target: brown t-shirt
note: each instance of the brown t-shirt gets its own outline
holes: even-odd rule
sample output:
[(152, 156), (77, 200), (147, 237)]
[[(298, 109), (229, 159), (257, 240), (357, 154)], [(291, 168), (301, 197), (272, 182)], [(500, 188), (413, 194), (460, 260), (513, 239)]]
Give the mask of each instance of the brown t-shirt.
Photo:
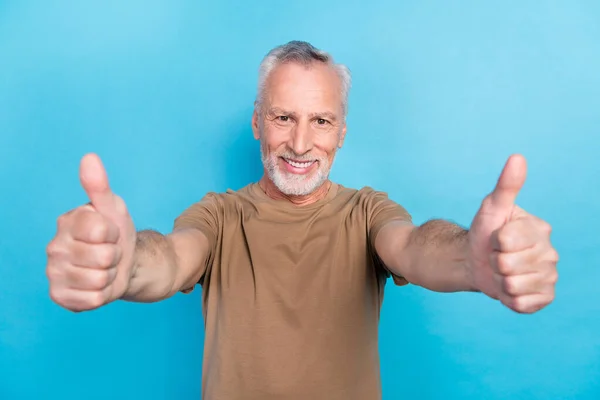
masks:
[[(372, 400), (381, 398), (378, 344), (378, 325), (385, 281), (390, 275), (375, 254), (373, 244), (379, 229), (390, 220), (410, 221), (410, 216), (403, 207), (388, 199), (387, 194), (368, 188), (354, 190), (333, 183), (325, 199), (306, 206), (296, 206), (286, 201), (270, 199), (257, 184), (253, 183), (239, 190), (220, 194), (210, 193), (187, 209), (175, 220), (175, 227), (193, 227), (203, 231), (211, 245), (201, 280), (205, 329), (202, 392), (203, 400), (260, 400), (283, 399)], [(408, 283), (395, 275), (394, 280), (399, 286)]]

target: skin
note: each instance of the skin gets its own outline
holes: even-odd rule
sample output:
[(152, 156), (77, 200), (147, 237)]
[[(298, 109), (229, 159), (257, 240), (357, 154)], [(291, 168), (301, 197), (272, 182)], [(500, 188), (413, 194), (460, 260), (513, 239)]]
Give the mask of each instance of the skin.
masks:
[[(508, 160), (493, 191), (485, 197), (468, 231), (445, 220), (431, 220), (420, 226), (392, 221), (381, 230), (375, 241), (376, 250), (390, 271), (416, 285), (439, 292), (480, 291), (520, 314), (536, 312), (552, 302), (556, 285), (558, 255), (550, 240), (551, 227), (547, 223), (515, 205), (516, 198), (525, 181), (526, 161), (521, 155), (513, 155)], [(99, 158), (89, 153), (81, 160), (80, 179), (91, 202), (59, 216), (57, 233), (47, 247), (48, 261), (46, 271), (50, 285), (50, 296), (57, 304), (76, 312), (94, 309), (118, 299), (142, 302), (160, 301), (194, 285), (200, 277), (200, 267), (208, 252), (208, 242), (201, 232), (194, 229), (178, 230), (166, 235), (150, 230), (137, 232), (123, 200), (111, 191), (106, 173)], [(266, 159), (271, 159), (284, 184), (311, 180), (319, 170), (327, 176), (338, 149), (342, 147), (346, 133), (339, 79), (332, 67), (314, 62), (310, 67), (293, 64), (281, 64), (269, 76), (262, 101), (256, 105), (252, 120), (254, 137), (261, 142), (261, 149)], [(300, 206), (314, 203), (325, 197), (332, 183), (327, 178), (309, 193), (302, 195), (285, 194), (270, 177), (267, 168), (259, 184), (268, 196)], [(308, 168), (293, 169), (286, 161), (286, 157), (314, 161)]]
[(485, 197), (468, 230), (443, 220), (432, 220), (420, 226), (398, 223), (391, 223), (384, 227), (376, 239), (376, 248), (382, 259), (392, 272), (405, 277), (410, 282), (438, 292), (479, 291), (498, 301), (517, 313), (532, 313), (540, 310), (553, 302), (558, 275), (557, 270), (558, 255), (550, 240), (551, 228), (548, 223), (526, 212), (515, 204), (516, 197), (525, 182), (526, 162), (521, 155), (513, 155), (508, 160), (493, 191)]
[(73, 312), (92, 310), (119, 299), (140, 302), (153, 302), (168, 298), (180, 290), (193, 286), (201, 276), (198, 267), (208, 252), (208, 241), (200, 231), (191, 229), (177, 230), (166, 236), (151, 230), (135, 232), (133, 221), (123, 200), (111, 191), (105, 170), (98, 156), (94, 154), (86, 154), (81, 161), (80, 176), (81, 184), (91, 201), (62, 215), (58, 219), (56, 235), (47, 246), (47, 260), (46, 273), (50, 286), (50, 296), (54, 302)]
[[(278, 66), (271, 74), (266, 84), (263, 100), (255, 109), (252, 120), (252, 126), (255, 139), (260, 140), (262, 150), (267, 156), (286, 152), (301, 156), (309, 156), (326, 159), (329, 166), (333, 163), (337, 149), (342, 147), (347, 129), (342, 107), (341, 83), (333, 68), (323, 64), (314, 64), (309, 67), (291, 63)], [(288, 195), (279, 190), (265, 171), (259, 183), (265, 192), (274, 199), (285, 199), (297, 205), (305, 205), (313, 203), (325, 197), (331, 184), (329, 180), (309, 194), (302, 196)], [(280, 156), (277, 167), (285, 171), (285, 161)], [(308, 171), (305, 175), (309, 176), (315, 171)], [(321, 167), (316, 164), (313, 169)]]

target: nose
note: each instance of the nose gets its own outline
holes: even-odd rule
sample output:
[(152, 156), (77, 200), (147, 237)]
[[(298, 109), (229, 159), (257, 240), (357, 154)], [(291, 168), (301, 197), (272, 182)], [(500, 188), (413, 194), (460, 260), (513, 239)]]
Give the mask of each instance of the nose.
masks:
[(308, 153), (313, 147), (313, 136), (308, 122), (301, 120), (295, 126), (293, 130), (292, 134), (290, 138), (289, 147), (293, 150), (295, 154), (302, 155)]

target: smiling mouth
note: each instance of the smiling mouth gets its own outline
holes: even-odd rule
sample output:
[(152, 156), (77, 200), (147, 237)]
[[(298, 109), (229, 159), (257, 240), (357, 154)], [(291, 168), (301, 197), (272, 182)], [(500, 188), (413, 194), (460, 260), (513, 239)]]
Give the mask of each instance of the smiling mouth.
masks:
[(311, 166), (315, 163), (316, 163), (316, 160), (307, 161), (303, 161), (301, 162), (286, 158), (282, 158), (285, 162), (295, 168), (304, 169), (305, 169)]

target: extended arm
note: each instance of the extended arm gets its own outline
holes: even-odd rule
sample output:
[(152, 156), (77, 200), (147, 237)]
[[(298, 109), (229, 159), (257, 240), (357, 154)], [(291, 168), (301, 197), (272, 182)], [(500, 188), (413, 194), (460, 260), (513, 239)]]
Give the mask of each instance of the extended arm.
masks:
[(152, 230), (138, 231), (135, 251), (133, 272), (129, 287), (122, 299), (137, 302), (153, 302), (163, 300), (183, 290), (191, 289), (200, 278), (203, 272), (208, 250), (208, 240), (200, 230), (191, 229), (179, 229), (168, 235), (164, 235)]
[(511, 309), (520, 313), (533, 313), (545, 307), (553, 301), (558, 277), (557, 268), (558, 254), (550, 242), (551, 227), (547, 222), (526, 212), (515, 204), (516, 197), (525, 180), (526, 166), (524, 157), (516, 155), (509, 158), (493, 191), (485, 197), (468, 230), (446, 221), (432, 220), (417, 228), (407, 223), (389, 222), (381, 228), (375, 240), (376, 251), (389, 270), (415, 284), (440, 292), (469, 291), (478, 291), (498, 300)]
[(166, 235), (150, 230), (136, 232), (135, 225), (124, 201), (110, 189), (106, 172), (99, 158), (93, 153), (82, 158), (80, 170), (80, 181), (91, 201), (58, 217), (56, 234), (47, 247), (48, 262), (45, 270), (50, 284), (49, 293), (54, 302), (71, 311), (78, 312), (96, 309), (118, 299), (140, 302), (151, 302), (163, 300), (180, 291), (188, 291), (199, 281), (206, 270), (211, 252), (208, 235), (217, 230), (218, 221), (212, 219), (216, 212), (201, 205), (195, 205), (177, 219), (173, 233)]
[(469, 276), (467, 264), (468, 238), (468, 231), (451, 222), (440, 220), (431, 220), (420, 226), (415, 226), (406, 222), (396, 221), (390, 222), (382, 228), (376, 238), (375, 247), (378, 254), (388, 269), (394, 274), (403, 277), (412, 283), (434, 291), (443, 292), (476, 291)]

